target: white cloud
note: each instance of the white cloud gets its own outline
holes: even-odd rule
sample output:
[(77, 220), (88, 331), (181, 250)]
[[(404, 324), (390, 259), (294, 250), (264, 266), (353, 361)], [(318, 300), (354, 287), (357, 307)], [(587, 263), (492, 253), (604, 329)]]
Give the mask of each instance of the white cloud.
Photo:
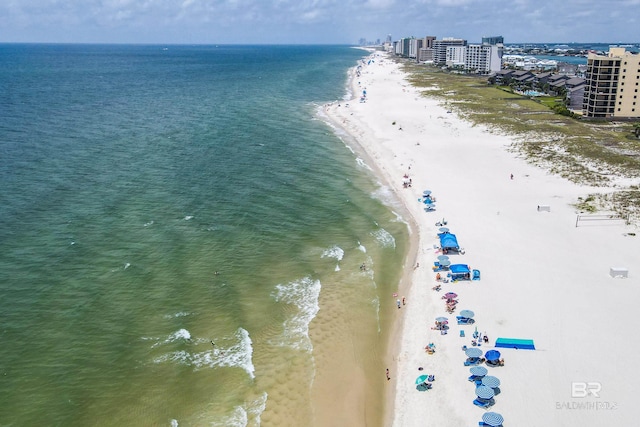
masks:
[[(512, 0), (508, 3), (484, 0), (175, 0), (0, 0), (0, 41), (89, 41), (172, 42), (284, 43), (298, 41), (324, 43), (353, 43), (360, 37), (383, 38), (389, 33), (394, 37), (430, 35), (459, 37), (474, 41), (487, 34), (503, 34), (506, 41), (599, 41), (618, 40), (639, 41), (640, 36), (635, 28), (640, 0), (609, 0), (605, 2), (590, 0)], [(621, 23), (600, 33), (593, 32), (603, 27), (594, 25), (592, 21), (617, 14)]]

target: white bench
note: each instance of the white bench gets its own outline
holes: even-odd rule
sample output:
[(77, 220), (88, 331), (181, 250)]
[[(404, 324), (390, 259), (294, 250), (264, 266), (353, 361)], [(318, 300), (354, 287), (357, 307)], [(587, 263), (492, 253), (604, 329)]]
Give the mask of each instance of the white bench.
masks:
[(620, 277), (621, 278), (628, 278), (628, 269), (623, 267), (610, 267), (610, 276), (614, 278)]

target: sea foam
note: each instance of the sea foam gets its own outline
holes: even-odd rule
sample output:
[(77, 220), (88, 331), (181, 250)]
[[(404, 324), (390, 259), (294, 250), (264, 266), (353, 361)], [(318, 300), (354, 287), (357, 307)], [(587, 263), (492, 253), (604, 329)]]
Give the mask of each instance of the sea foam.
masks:
[(396, 246), (395, 238), (388, 232), (385, 229), (381, 228), (380, 229), (373, 231), (371, 234), (375, 239), (382, 247), (389, 248), (395, 248)]
[(284, 330), (281, 343), (279, 344), (310, 352), (314, 349), (309, 336), (309, 325), (319, 310), (319, 303), (318, 301), (321, 288), (320, 281), (311, 279), (307, 277), (302, 279), (285, 284), (281, 284), (277, 285), (273, 295), (276, 301), (296, 307), (293, 315), (284, 322)]
[[(240, 327), (231, 337), (223, 338), (218, 338), (216, 346), (205, 351), (197, 352), (193, 352), (185, 350), (174, 351), (157, 357), (152, 361), (155, 363), (164, 363), (171, 362), (194, 367), (196, 370), (205, 368), (224, 367), (236, 367), (241, 368), (246, 371), (251, 378), (255, 378), (255, 368), (252, 361), (253, 349), (252, 343), (248, 331)], [(179, 335), (179, 331), (169, 336), (169, 338), (160, 344), (165, 344), (171, 342), (171, 338), (179, 337), (183, 340), (186, 335), (182, 331)], [(202, 344), (202, 339), (197, 341)], [(207, 340), (205, 344), (210, 344)]]
[(343, 260), (344, 254), (344, 250), (339, 247), (340, 246), (335, 245), (330, 248), (326, 249), (323, 253), (321, 257), (324, 258), (334, 258), (339, 261)]
[(236, 406), (230, 414), (210, 423), (209, 426), (222, 427), (259, 427), (261, 423), (261, 416), (266, 408), (267, 397), (267, 393), (263, 392), (261, 395), (250, 401), (245, 402), (245, 404), (241, 406)]

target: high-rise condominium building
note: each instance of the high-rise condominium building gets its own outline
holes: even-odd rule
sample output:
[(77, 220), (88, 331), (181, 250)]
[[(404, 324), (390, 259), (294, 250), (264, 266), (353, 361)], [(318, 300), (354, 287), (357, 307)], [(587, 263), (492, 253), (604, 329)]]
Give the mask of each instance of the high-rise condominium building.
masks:
[(625, 48), (611, 48), (606, 56), (589, 53), (587, 67), (585, 89), (583, 101), (583, 116), (593, 118), (640, 118), (640, 54), (634, 54), (630, 52), (626, 52)]

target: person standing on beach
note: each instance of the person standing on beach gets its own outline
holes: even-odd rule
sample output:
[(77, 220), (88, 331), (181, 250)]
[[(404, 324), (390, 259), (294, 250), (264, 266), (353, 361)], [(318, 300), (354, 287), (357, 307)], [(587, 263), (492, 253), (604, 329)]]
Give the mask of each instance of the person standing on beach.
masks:
[(397, 299), (397, 308), (400, 309), (401, 307), (401, 303), (400, 299)]
[(402, 305), (405, 305), (405, 298), (403, 295), (402, 300)]
[(390, 375), (388, 367), (386, 370), (386, 376), (387, 380), (390, 380)]

